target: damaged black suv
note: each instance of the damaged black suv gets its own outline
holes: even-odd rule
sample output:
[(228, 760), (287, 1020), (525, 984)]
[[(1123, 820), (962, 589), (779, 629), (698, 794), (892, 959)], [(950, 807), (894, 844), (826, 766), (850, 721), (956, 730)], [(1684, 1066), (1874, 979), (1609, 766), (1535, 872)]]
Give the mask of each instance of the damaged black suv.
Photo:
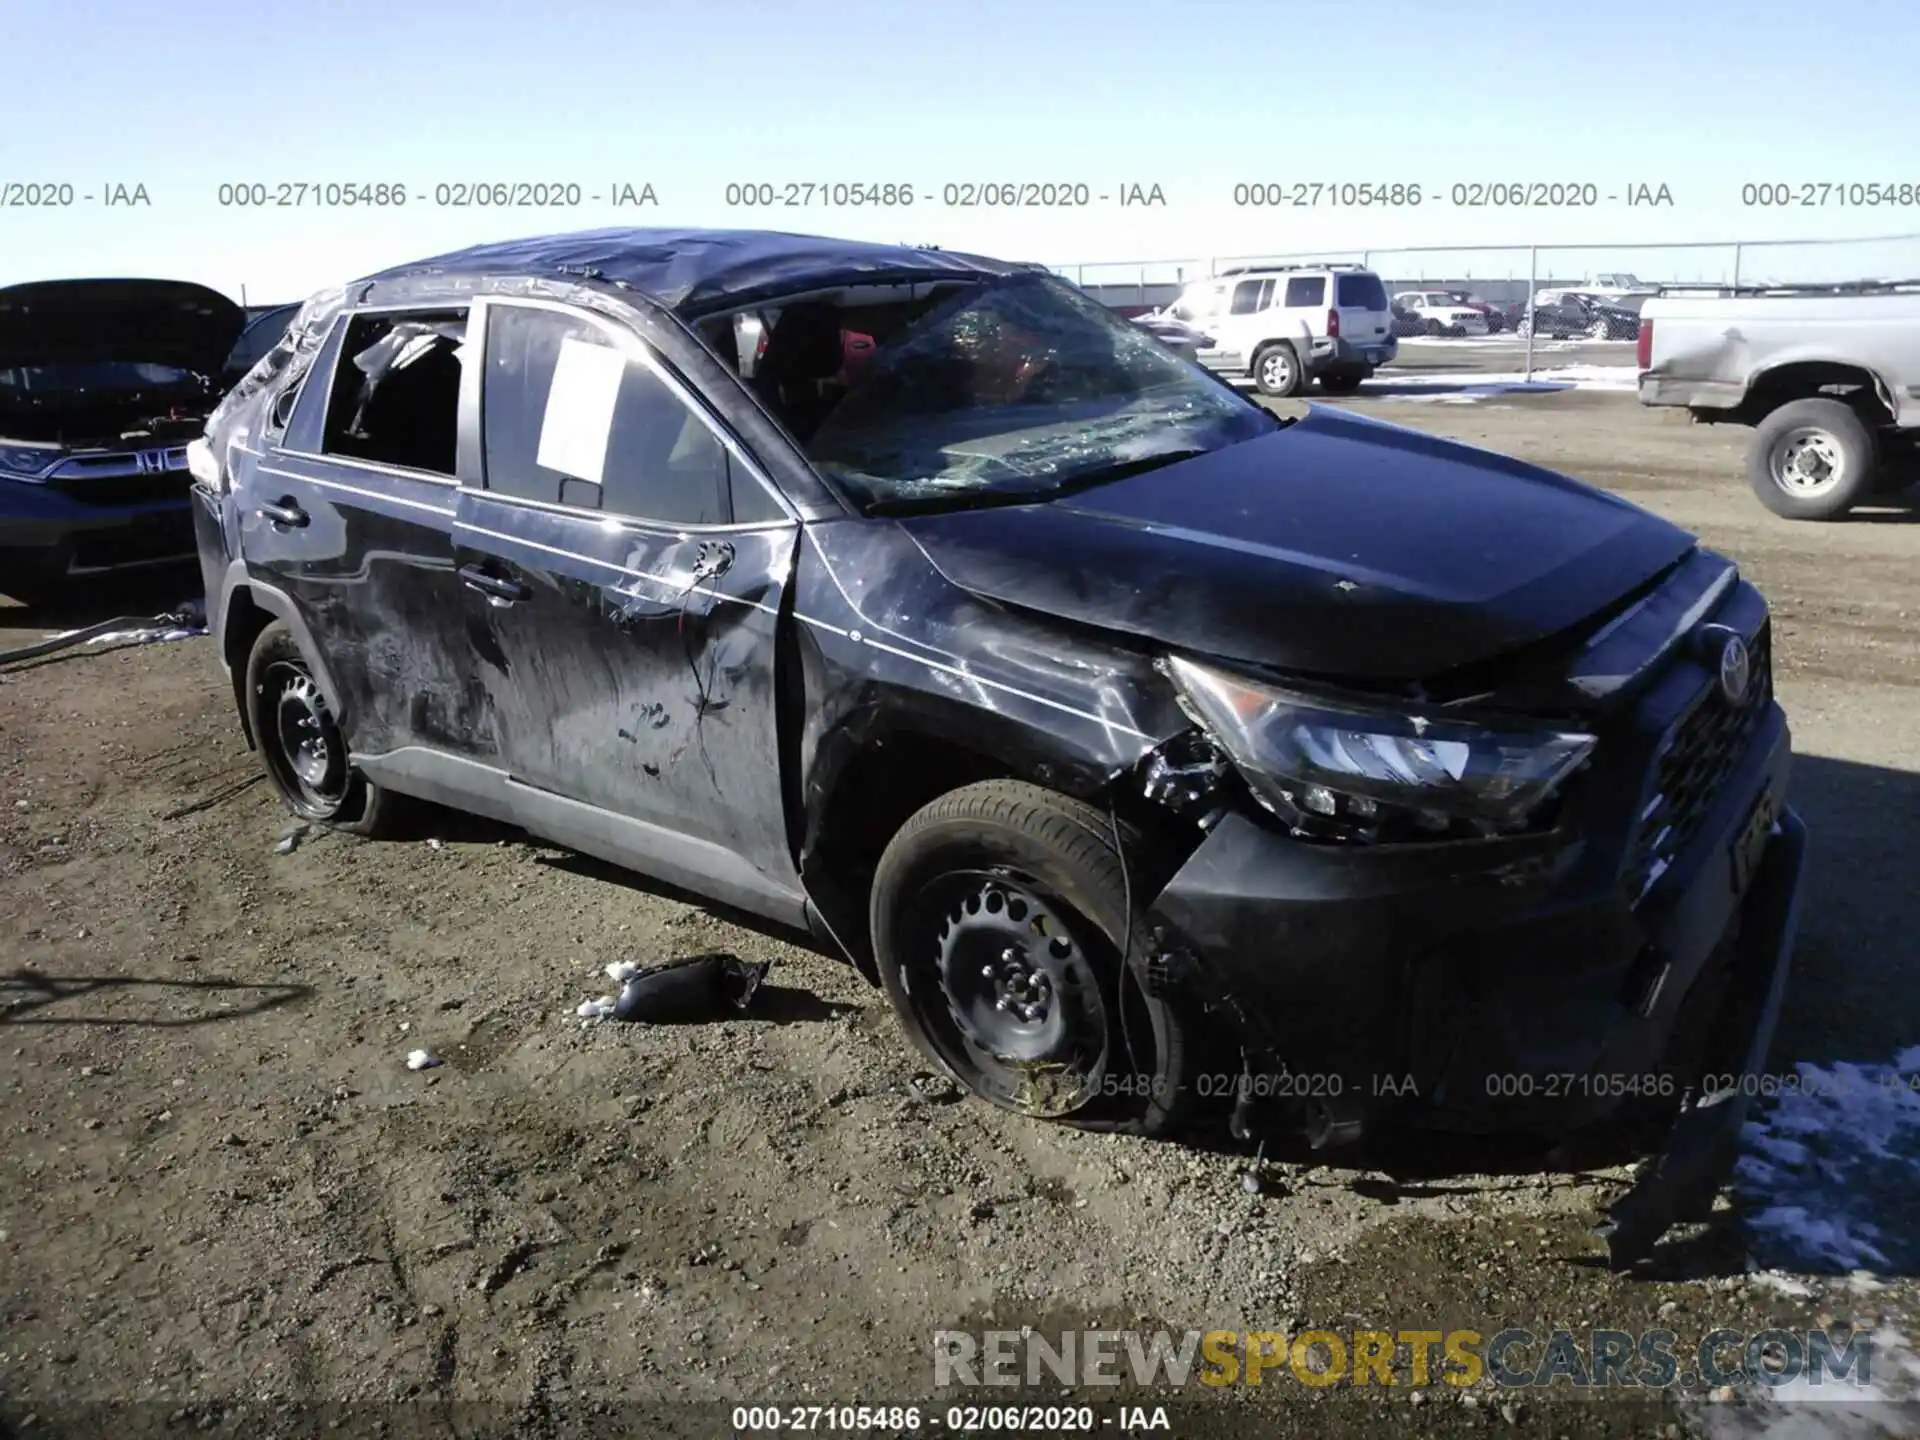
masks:
[[(289, 805), (311, 819), (371, 833), (409, 796), (483, 813), (770, 921), (808, 929), (880, 984), (918, 1048), (979, 1095), (1026, 1114), (1157, 1131), (1214, 1101), (1247, 1132), (1282, 1120), (1329, 1144), (1388, 1125), (1558, 1133), (1645, 1103), (1676, 1117), (1666, 1150), (1611, 1218), (1615, 1258), (1636, 1254), (1712, 1192), (1744, 1104), (1736, 1078), (1764, 1059), (1787, 968), (1805, 833), (1785, 803), (1789, 732), (1772, 694), (1767, 606), (1729, 563), (1651, 514), (1553, 472), (1332, 409), (1278, 416), (1044, 271), (959, 254), (766, 233), (615, 231), (496, 244), (390, 270), (314, 299), (215, 416), (191, 455), (209, 606), (247, 734)], [(738, 335), (765, 336), (744, 379)]]

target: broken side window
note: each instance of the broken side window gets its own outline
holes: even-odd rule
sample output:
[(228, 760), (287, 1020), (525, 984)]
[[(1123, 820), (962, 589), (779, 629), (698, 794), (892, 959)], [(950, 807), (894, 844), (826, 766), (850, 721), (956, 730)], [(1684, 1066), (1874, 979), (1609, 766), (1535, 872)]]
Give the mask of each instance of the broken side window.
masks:
[(355, 316), (349, 322), (328, 405), (321, 449), (327, 454), (448, 476), (456, 475), (459, 392), (466, 311)]

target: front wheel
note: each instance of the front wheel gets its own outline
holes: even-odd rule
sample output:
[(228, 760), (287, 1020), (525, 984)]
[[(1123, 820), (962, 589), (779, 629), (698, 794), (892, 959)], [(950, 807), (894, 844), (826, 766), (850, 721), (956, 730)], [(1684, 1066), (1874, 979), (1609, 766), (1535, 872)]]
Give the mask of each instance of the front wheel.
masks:
[(1523, 340), (1531, 336), (1533, 327), (1530, 320), (1522, 319), (1516, 325), (1514, 334)]
[(300, 818), (333, 828), (371, 836), (384, 831), (391, 806), (390, 796), (351, 765), (344, 733), (316, 678), (314, 669), (286, 622), (274, 621), (255, 639), (246, 670), (246, 692), (249, 723), (269, 779), (287, 806)]
[(1588, 326), (1588, 337), (1593, 340), (1602, 341), (1612, 337), (1612, 328), (1605, 319), (1596, 319)]
[(1856, 411), (1840, 401), (1822, 398), (1793, 401), (1769, 413), (1758, 426), (1748, 456), (1749, 481), (1760, 501), (1776, 514), (1792, 519), (1831, 520), (1840, 518), (1874, 491), (1878, 468), (1874, 435)]
[(1297, 356), (1291, 345), (1283, 342), (1266, 347), (1255, 356), (1253, 371), (1256, 386), (1264, 394), (1276, 397), (1289, 397), (1298, 393), (1304, 382), (1304, 375)]
[(924, 1056), (978, 1096), (1015, 1113), (1090, 1127), (1158, 1134), (1172, 1130), (1184, 1109), (1189, 1028), (1180, 1002), (1148, 984), (1143, 900), (1150, 887), (1129, 873), (1109, 817), (1087, 805), (1023, 781), (988, 781), (951, 792), (917, 811), (891, 840), (879, 862), (871, 892), (870, 921), (879, 973), (899, 1022)]

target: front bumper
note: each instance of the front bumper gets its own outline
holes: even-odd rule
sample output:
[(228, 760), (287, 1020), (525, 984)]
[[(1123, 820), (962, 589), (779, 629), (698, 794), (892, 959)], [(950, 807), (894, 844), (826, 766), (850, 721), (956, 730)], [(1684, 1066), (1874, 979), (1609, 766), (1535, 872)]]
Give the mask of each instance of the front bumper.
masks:
[(1707, 1082), (1684, 1101), (1663, 1148), (1629, 1192), (1614, 1203), (1601, 1230), (1614, 1268), (1622, 1270), (1647, 1254), (1675, 1221), (1705, 1218), (1720, 1184), (1736, 1159), (1738, 1140), (1775, 1032), (1791, 962), (1807, 843), (1805, 826), (1790, 808), (1780, 816), (1761, 862), (1735, 938), (1734, 973), (1741, 978), (1706, 1042), (1705, 1058)]
[(178, 496), (127, 504), (95, 504), (46, 485), (0, 480), (0, 566), (14, 567), (49, 579), (189, 560), (196, 549), (184, 475), (180, 477)]
[(1644, 885), (1630, 838), (1642, 832), (1653, 757), (1692, 707), (1698, 674), (1686, 665), (1646, 698), (1654, 739), (1614, 745), (1614, 770), (1591, 773), (1559, 831), (1544, 835), (1430, 845), (1336, 846), (1298, 842), (1250, 813), (1228, 813), (1156, 898), (1152, 916), (1171, 969), (1235, 1024), (1246, 1053), (1241, 1077), (1211, 1077), (1213, 1093), (1278, 1100), (1317, 1137), (1356, 1137), (1383, 1126), (1556, 1137), (1637, 1110), (1669, 1115), (1703, 1076), (1715, 1078), (1716, 1094), (1685, 1098), (1663, 1159), (1613, 1217), (1615, 1257), (1646, 1247), (1716, 1182), (1745, 1108), (1736, 1078), (1764, 1061), (1789, 960), (1805, 844), (1802, 824), (1784, 805), (1792, 747), (1784, 715), (1769, 697), (1679, 849), (1665, 855)]

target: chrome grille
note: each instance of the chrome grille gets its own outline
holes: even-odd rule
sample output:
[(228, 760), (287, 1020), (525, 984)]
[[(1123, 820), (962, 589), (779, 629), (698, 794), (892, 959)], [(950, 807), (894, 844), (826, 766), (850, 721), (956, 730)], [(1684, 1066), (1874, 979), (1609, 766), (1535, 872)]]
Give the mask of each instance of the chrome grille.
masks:
[(1633, 899), (1641, 899), (1693, 838), (1726, 781), (1750, 745), (1772, 698), (1770, 624), (1765, 622), (1751, 640), (1752, 675), (1745, 698), (1737, 705), (1729, 703), (1714, 684), (1666, 735), (1656, 766), (1654, 793), (1641, 816), (1624, 875)]
[(142, 451), (77, 455), (65, 461), (51, 472), (45, 482), (49, 487), (83, 503), (104, 506), (136, 505), (185, 498), (189, 485), (185, 445), (148, 446)]

